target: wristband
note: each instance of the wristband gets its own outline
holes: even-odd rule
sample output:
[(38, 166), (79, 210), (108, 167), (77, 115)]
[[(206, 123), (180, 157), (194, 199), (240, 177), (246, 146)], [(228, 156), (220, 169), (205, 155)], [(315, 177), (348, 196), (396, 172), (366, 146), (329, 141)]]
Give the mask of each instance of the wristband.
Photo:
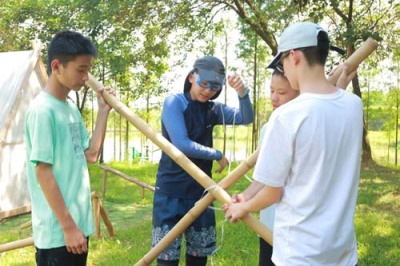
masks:
[(248, 95), (250, 90), (248, 89), (250, 88), (246, 87), (244, 92), (242, 93), (238, 93), (239, 98), (243, 98)]

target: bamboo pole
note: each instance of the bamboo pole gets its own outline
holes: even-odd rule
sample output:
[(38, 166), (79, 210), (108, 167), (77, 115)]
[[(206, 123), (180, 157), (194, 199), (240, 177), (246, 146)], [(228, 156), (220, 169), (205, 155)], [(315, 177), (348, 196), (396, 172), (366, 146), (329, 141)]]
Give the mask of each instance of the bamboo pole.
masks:
[(23, 230), (21, 229), (26, 229), (27, 228), (32, 227), (32, 221), (30, 220), (22, 224), (19, 228), (19, 229)]
[(16, 249), (21, 248), (28, 246), (34, 245), (33, 238), (34, 237), (31, 237), (15, 241), (0, 245), (0, 253)]
[[(190, 160), (178, 149), (161, 135), (159, 134), (144, 121), (140, 118), (131, 110), (117, 99), (114, 95), (107, 93), (103, 93), (103, 96), (107, 103), (111, 105), (114, 109), (128, 120), (134, 126), (151, 140), (168, 155), (201, 185), (211, 193), (215, 198), (224, 203), (231, 203), (231, 198), (228, 193), (219, 186)], [(241, 219), (255, 232), (266, 241), (270, 238), (269, 229), (256, 219), (249, 214)], [(104, 86), (89, 73), (89, 78), (86, 84), (96, 91)]]
[[(350, 73), (356, 69), (360, 63), (368, 57), (378, 46), (378, 42), (372, 38), (370, 37), (344, 62), (348, 64), (348, 73)], [(337, 70), (328, 78), (331, 84), (336, 84), (337, 81), (341, 73), (342, 72)]]
[[(208, 194), (198, 201), (193, 208), (189, 210), (187, 214), (171, 229), (165, 237), (159, 242), (145, 255), (135, 265), (137, 266), (150, 265), (152, 261), (154, 261), (177, 237), (183, 233), (183, 231), (191, 225), (195, 219), (197, 219), (204, 211), (215, 199), (212, 194)], [(259, 150), (257, 150), (244, 161), (230, 173), (218, 184), (221, 188), (226, 189), (233, 185), (235, 183), (251, 169), (253, 168), (257, 160)], [(265, 232), (268, 237), (267, 242), (272, 245), (272, 232), (269, 230)]]

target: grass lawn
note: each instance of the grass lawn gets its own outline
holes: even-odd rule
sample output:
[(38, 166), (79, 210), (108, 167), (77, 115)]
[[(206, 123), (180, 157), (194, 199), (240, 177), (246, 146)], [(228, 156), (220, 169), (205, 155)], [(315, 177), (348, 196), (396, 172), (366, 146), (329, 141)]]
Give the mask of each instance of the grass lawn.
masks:
[[(355, 220), (358, 241), (359, 261), (358, 265), (399, 265), (400, 259), (400, 170), (376, 165), (364, 165), (362, 169), (359, 194)], [(110, 238), (103, 223), (102, 226), (102, 235), (98, 240), (91, 236), (88, 265), (132, 265), (139, 260), (150, 250), (151, 240), (151, 226), (152, 192), (146, 191), (143, 199), (140, 188), (112, 174), (108, 174), (107, 189), (106, 197), (102, 201), (117, 234), (115, 238)], [(208, 265), (258, 265), (258, 237), (242, 223), (233, 225), (224, 221), (222, 212), (217, 210), (217, 229), (219, 250), (209, 261)], [(31, 228), (21, 229), (22, 225), (31, 219), (29, 214), (6, 220), (0, 223), (0, 244), (31, 236)], [(156, 165), (152, 164), (127, 163), (112, 163), (110, 166), (150, 184), (154, 185), (155, 181)], [(28, 247), (0, 254), (0, 265), (34, 265), (34, 247)], [(92, 165), (90, 169), (92, 180), (92, 190), (101, 192), (102, 176), (102, 170), (96, 165)], [(249, 182), (243, 177), (228, 193), (241, 191), (248, 186)], [(226, 173), (216, 176), (214, 180), (220, 180)]]

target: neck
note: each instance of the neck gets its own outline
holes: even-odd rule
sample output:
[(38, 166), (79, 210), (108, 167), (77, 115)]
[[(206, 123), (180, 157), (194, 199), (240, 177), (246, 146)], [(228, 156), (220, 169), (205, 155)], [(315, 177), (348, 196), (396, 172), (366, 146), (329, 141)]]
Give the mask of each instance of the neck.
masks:
[(50, 76), (44, 88), (44, 91), (50, 94), (61, 101), (65, 102), (67, 98), (70, 91), (71, 90), (61, 84), (53, 75), (50, 75)]
[(324, 68), (320, 66), (315, 66), (313, 67), (308, 67), (299, 72), (302, 74), (298, 76), (298, 85), (300, 93), (305, 93), (326, 94), (330, 94), (335, 93), (338, 89), (334, 86), (326, 79), (325, 75)]

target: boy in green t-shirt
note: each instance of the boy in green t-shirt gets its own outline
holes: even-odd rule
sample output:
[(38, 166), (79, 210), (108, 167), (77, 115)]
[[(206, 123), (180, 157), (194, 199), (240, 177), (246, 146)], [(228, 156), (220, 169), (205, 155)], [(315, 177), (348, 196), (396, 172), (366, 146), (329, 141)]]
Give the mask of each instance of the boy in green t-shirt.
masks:
[(114, 94), (113, 90), (109, 88), (101, 88), (97, 94), (98, 104), (98, 113), (95, 130), (90, 138), (79, 111), (75, 105), (66, 99), (70, 91), (79, 91), (88, 79), (88, 75), (97, 52), (91, 40), (76, 32), (64, 31), (55, 35), (49, 44), (48, 53), (48, 67), (49, 78), (43, 91), (34, 99), (26, 116), (26, 131), (28, 182), (32, 205), (32, 223), (37, 265), (86, 265), (88, 246), (88, 236), (94, 232), (94, 228), (91, 204), (91, 194), (87, 162), (92, 163), (96, 162), (104, 140), (107, 120), (111, 108), (104, 100), (102, 96), (104, 90)]

